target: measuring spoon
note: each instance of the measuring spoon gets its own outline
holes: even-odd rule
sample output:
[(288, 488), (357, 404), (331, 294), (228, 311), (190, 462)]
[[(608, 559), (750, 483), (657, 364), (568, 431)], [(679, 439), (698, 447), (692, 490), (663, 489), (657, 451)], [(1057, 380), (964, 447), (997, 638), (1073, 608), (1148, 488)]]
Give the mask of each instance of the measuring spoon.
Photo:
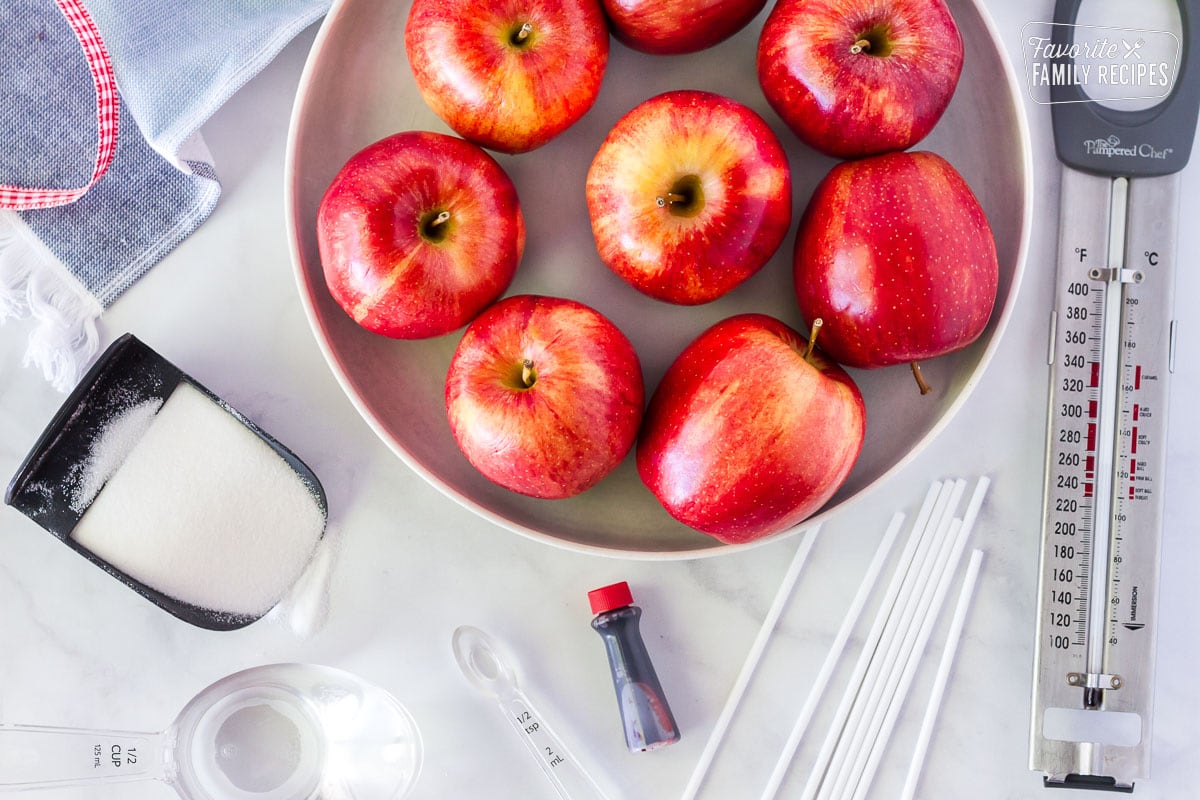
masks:
[(603, 791), (572, 755), (518, 686), (513, 666), (500, 654), (491, 637), (475, 627), (461, 626), (455, 630), (452, 639), (453, 652), (462, 672), (475, 687), (495, 698), (510, 725), (563, 800), (608, 799)]

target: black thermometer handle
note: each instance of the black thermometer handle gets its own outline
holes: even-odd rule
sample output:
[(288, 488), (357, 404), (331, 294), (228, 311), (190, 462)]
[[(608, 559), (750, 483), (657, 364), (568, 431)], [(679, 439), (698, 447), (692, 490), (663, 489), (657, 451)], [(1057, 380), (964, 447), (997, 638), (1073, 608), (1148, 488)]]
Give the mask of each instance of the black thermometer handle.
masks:
[[(1073, 168), (1096, 174), (1131, 177), (1161, 176), (1181, 171), (1189, 160), (1200, 107), (1200, 0), (1177, 0), (1182, 24), (1182, 49), (1173, 88), (1164, 99), (1152, 107), (1138, 110), (1117, 110), (1090, 99), (1079, 84), (1051, 86), (1052, 118), (1057, 154), (1060, 161)], [(1056, 0), (1051, 42), (1055, 45), (1072, 45), (1075, 20), (1083, 0)], [(1075, 61), (1068, 53), (1052, 63), (1073, 67)]]

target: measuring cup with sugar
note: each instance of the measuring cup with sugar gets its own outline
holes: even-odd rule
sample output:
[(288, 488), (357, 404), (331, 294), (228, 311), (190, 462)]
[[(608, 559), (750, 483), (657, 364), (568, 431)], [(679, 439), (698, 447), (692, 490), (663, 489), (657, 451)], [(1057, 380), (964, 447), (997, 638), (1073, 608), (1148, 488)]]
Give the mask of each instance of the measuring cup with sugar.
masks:
[(452, 646), (459, 667), (470, 683), (496, 700), (507, 721), (563, 800), (607, 800), (606, 795), (578, 761), (567, 750), (561, 739), (556, 735), (518, 686), (513, 667), (501, 654), (491, 638), (481, 630), (470, 626), (461, 626), (453, 633)]
[(83, 557), (164, 610), (192, 624), (217, 631), (240, 628), (262, 617), (291, 589), (308, 564), (325, 530), (327, 502), (318, 477), (292, 452), (146, 344), (127, 333), (109, 347), (58, 410), (9, 484), (3, 499)]
[(185, 800), (336, 800), (363, 797), (392, 800), (406, 796), (418, 777), (422, 759), (422, 744), (414, 719), (390, 693), (340, 669), (308, 664), (276, 664), (247, 669), (217, 681), (194, 697), (163, 733), (148, 733), (0, 724), (0, 792), (156, 779), (168, 783)]

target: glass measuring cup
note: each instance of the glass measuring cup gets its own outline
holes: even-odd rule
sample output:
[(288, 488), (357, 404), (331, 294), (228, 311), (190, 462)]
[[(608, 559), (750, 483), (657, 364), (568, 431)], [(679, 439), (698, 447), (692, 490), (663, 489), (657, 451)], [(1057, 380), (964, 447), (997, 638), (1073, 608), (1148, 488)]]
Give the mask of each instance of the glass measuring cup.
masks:
[(422, 760), (422, 746), (416, 724), (405, 708), (390, 693), (340, 669), (306, 664), (275, 664), (248, 669), (221, 679), (193, 697), (164, 732), (152, 733), (0, 724), (0, 792), (155, 779), (169, 783), (184, 800), (334, 800), (362, 797), (389, 800), (405, 797), (416, 781)]

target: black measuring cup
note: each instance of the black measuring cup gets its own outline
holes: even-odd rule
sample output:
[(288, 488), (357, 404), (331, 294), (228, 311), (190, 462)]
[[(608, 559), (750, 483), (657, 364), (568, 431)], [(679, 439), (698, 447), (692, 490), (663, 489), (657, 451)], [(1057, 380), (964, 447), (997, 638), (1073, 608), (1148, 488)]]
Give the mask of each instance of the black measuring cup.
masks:
[(232, 630), (246, 626), (265, 615), (232, 613), (193, 605), (151, 588), (75, 542), (70, 535), (87, 509), (73, 502), (72, 487), (81, 464), (85, 463), (107, 424), (121, 410), (148, 401), (163, 401), (184, 381), (224, 408), (283, 459), (314, 497), (323, 521), (327, 516), (327, 500), (322, 486), (312, 470), (284, 446), (133, 335), (124, 334), (105, 351), (63, 403), (20, 466), (5, 492), (4, 500), (88, 560), (167, 612), (196, 626), (213, 630)]

